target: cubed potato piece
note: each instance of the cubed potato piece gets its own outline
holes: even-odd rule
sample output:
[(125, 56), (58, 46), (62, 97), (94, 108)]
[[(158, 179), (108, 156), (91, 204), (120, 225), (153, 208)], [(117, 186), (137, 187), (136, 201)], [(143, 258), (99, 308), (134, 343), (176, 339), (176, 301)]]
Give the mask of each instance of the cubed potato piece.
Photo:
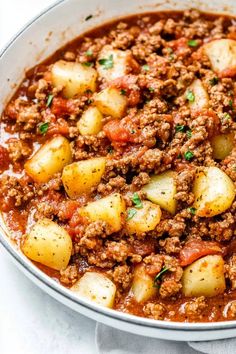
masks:
[(110, 229), (110, 233), (116, 232), (120, 230), (122, 226), (122, 219), (125, 212), (125, 203), (122, 197), (118, 192), (113, 194), (109, 196), (93, 202), (88, 203), (87, 206), (80, 209), (80, 215), (88, 217), (92, 221), (100, 220), (104, 221), (108, 224)]
[(95, 158), (87, 160), (78, 161), (66, 166), (63, 170), (62, 177), (62, 181), (65, 189), (67, 193), (70, 198), (76, 198), (84, 193), (88, 193), (91, 192), (91, 188), (97, 186), (100, 182), (105, 170), (106, 159), (102, 157), (98, 158)]
[(203, 296), (210, 297), (215, 296), (224, 292), (225, 288), (224, 266), (224, 262), (222, 256), (216, 255), (209, 255), (199, 259), (184, 269), (182, 280), (183, 289), (182, 287), (183, 295), (189, 297), (196, 296)]
[(66, 138), (62, 136), (58, 136), (48, 141), (25, 163), (24, 167), (26, 172), (35, 182), (42, 183), (48, 182), (52, 178), (54, 174), (62, 171), (64, 167), (71, 162), (72, 158), (72, 154), (70, 144)]
[[(161, 211), (160, 206), (155, 204), (148, 201), (142, 201), (142, 208), (137, 208), (131, 207), (127, 209), (127, 213), (126, 230), (129, 234), (141, 234), (141, 233), (150, 231), (154, 230), (157, 225), (160, 221), (161, 217)], [(132, 217), (130, 219), (129, 216), (130, 212)]]
[(122, 118), (125, 112), (125, 111), (127, 104), (127, 98), (119, 92), (121, 91), (115, 88), (109, 87), (108, 87), (97, 94), (94, 102), (100, 112), (107, 116), (111, 116), (115, 118)]
[(175, 199), (176, 189), (175, 178), (174, 180), (175, 174), (173, 171), (168, 171), (157, 175), (153, 175), (149, 183), (144, 186), (142, 190), (146, 193), (147, 198), (154, 203), (158, 204), (163, 209), (174, 215), (176, 211), (177, 202)]
[(146, 301), (155, 296), (158, 292), (156, 287), (154, 287), (154, 278), (153, 278), (145, 272), (145, 268), (143, 264), (140, 264), (135, 267), (133, 280), (131, 288), (131, 290), (133, 294), (135, 299), (138, 303)]
[(204, 50), (210, 61), (213, 69), (216, 72), (222, 77), (230, 76), (234, 76), (236, 72), (236, 41), (231, 39), (218, 39), (210, 42), (204, 45)]
[(103, 78), (109, 82), (115, 79), (123, 76), (127, 74), (128, 67), (128, 63), (130, 56), (130, 55), (127, 51), (123, 51), (118, 49), (114, 49), (110, 46), (108, 45), (104, 47), (103, 48), (99, 54), (98, 58), (97, 65), (96, 65), (99, 76)]
[(211, 140), (211, 144), (213, 151), (213, 158), (215, 159), (222, 160), (230, 154), (234, 146), (234, 134), (221, 134), (214, 136)]
[(116, 287), (114, 283), (110, 279), (104, 275), (100, 273), (94, 272), (86, 272), (70, 289), (77, 295), (83, 298), (85, 298), (98, 304), (105, 307), (111, 308), (113, 307), (116, 291)]
[(195, 198), (193, 206), (196, 210), (196, 215), (203, 217), (211, 217), (218, 214), (222, 213), (228, 209), (231, 205), (235, 197), (235, 190), (234, 185), (232, 181), (223, 171), (216, 167), (206, 167), (203, 171), (199, 171), (196, 176), (193, 187), (193, 191)]
[(68, 62), (60, 60), (53, 65), (51, 70), (52, 78), (52, 83), (54, 87), (59, 87), (64, 86), (63, 93), (66, 98), (72, 98), (75, 96), (84, 94), (88, 90), (94, 92), (96, 89), (96, 82), (97, 74), (96, 70), (91, 67), (88, 67), (76, 62)]
[(80, 119), (77, 124), (77, 127), (81, 135), (96, 135), (101, 131), (102, 127), (102, 122), (103, 116), (99, 110), (95, 107), (89, 107), (82, 115)]
[(72, 242), (70, 237), (67, 231), (56, 223), (49, 219), (45, 218), (38, 221), (33, 227), (29, 233), (25, 237), (22, 243), (21, 248), (22, 252), (29, 258), (34, 261), (38, 262), (49, 267), (53, 269), (60, 270), (66, 268), (69, 262), (71, 256), (72, 248)]
[(201, 81), (202, 80), (196, 79), (192, 82), (192, 84), (187, 88), (186, 92), (186, 96), (189, 91), (193, 93), (194, 100), (188, 102), (191, 111), (199, 111), (208, 108), (209, 104), (209, 98), (208, 94)]

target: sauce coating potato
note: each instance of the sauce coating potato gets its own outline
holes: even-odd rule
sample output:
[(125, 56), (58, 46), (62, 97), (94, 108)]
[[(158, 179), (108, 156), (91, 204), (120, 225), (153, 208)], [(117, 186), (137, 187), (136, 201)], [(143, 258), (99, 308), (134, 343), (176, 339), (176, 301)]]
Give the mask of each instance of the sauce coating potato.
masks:
[(235, 190), (234, 185), (232, 181), (223, 171), (216, 167), (207, 167), (202, 171), (197, 172), (193, 187), (193, 191), (195, 198), (193, 206), (196, 210), (196, 215), (203, 217), (211, 217), (219, 214), (223, 212), (228, 209), (231, 205), (235, 197)]
[(76, 62), (67, 62), (63, 60), (58, 60), (52, 67), (51, 74), (52, 72), (52, 82), (53, 86), (58, 87), (64, 87), (63, 93), (66, 98), (73, 98), (74, 96), (84, 94), (88, 90), (94, 92), (96, 89), (96, 83), (97, 73), (95, 69), (86, 66)]
[(187, 267), (185, 268), (182, 279), (182, 283), (183, 287), (182, 290), (184, 295), (188, 297), (191, 296), (205, 296), (210, 297), (215, 296), (224, 292), (226, 285), (225, 286), (224, 269), (224, 262), (222, 256), (216, 255), (208, 255), (196, 261)]
[(45, 218), (38, 221), (33, 227), (30, 232), (26, 235), (21, 247), (22, 252), (30, 259), (45, 265), (49, 267), (54, 269), (59, 270), (66, 268), (69, 262), (71, 256), (72, 248), (72, 242), (70, 237), (66, 230), (57, 224), (49, 219)]
[(101, 157), (102, 158), (97, 158), (75, 162), (71, 164), (66, 166), (63, 170), (62, 177), (62, 181), (65, 189), (70, 198), (75, 198), (79, 196), (84, 193), (90, 193), (92, 187), (98, 185), (105, 170), (106, 159)]
[(126, 108), (127, 102), (127, 98), (121, 94), (119, 90), (115, 88), (113, 88), (109, 87), (101, 91), (95, 96), (95, 100), (94, 102), (100, 112), (107, 116), (111, 116), (115, 118), (122, 118), (124, 114)]
[(79, 281), (70, 288), (75, 294), (92, 301), (100, 305), (105, 307), (112, 308), (114, 302), (116, 291), (116, 287), (114, 283), (108, 278), (104, 275), (96, 272), (87, 272), (81, 277)]
[(26, 172), (35, 182), (42, 183), (48, 182), (52, 178), (54, 174), (62, 171), (63, 167), (70, 163), (72, 159), (72, 154), (70, 144), (66, 138), (62, 136), (58, 136), (48, 141), (25, 163), (24, 167)]
[(157, 175), (153, 175), (151, 178), (149, 183), (141, 189), (146, 193), (147, 198), (154, 203), (159, 204), (161, 208), (171, 213), (171, 214), (175, 214), (176, 210), (177, 202), (175, 199), (176, 189), (176, 185), (174, 179), (175, 173), (172, 171), (168, 171)]

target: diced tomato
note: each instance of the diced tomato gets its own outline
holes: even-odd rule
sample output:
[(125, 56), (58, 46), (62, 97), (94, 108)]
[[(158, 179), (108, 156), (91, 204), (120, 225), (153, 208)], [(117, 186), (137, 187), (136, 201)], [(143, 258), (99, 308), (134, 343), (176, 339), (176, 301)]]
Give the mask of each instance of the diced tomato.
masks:
[(57, 116), (72, 114), (75, 112), (75, 108), (74, 101), (70, 99), (65, 99), (61, 97), (55, 97), (52, 102), (51, 108), (51, 112)]
[(226, 69), (220, 72), (219, 72), (218, 76), (221, 78), (234, 77), (236, 76), (236, 67), (232, 68)]
[(147, 242), (147, 240), (135, 240), (133, 245), (134, 253), (143, 256), (150, 255), (150, 254), (155, 252), (155, 248), (157, 245), (157, 241), (152, 239), (150, 241), (150, 238)]
[(10, 161), (9, 159), (9, 155), (7, 149), (0, 145), (0, 171), (2, 171), (8, 168)]
[(17, 118), (18, 112), (17, 108), (16, 108), (14, 103), (9, 103), (11, 104), (8, 104), (5, 110), (4, 114), (9, 118), (13, 120), (16, 120)]
[(171, 49), (172, 47), (172, 49), (178, 57), (182, 57), (189, 53), (190, 49), (187, 43), (187, 39), (183, 37), (176, 40), (170, 41), (168, 44)]
[(184, 247), (180, 252), (180, 265), (182, 266), (186, 266), (192, 263), (196, 260), (202, 257), (207, 255), (218, 254), (222, 254), (222, 249), (220, 245), (217, 242), (211, 241), (194, 240), (186, 243)]
[(80, 204), (76, 201), (70, 200), (65, 200), (67, 201), (63, 201), (59, 206), (59, 211), (61, 220), (62, 219), (71, 219), (75, 211), (76, 211)]
[(49, 126), (47, 133), (47, 135), (54, 135), (59, 134), (64, 135), (68, 135), (69, 131), (69, 126), (67, 122), (62, 118), (59, 118), (56, 123), (51, 123)]
[(121, 121), (117, 120), (113, 120), (109, 122), (103, 127), (103, 130), (108, 138), (109, 138), (109, 140), (116, 142), (125, 142), (123, 143), (130, 142), (134, 142), (134, 135), (136, 134), (132, 134), (129, 129), (129, 128), (124, 125), (123, 124), (122, 119)]

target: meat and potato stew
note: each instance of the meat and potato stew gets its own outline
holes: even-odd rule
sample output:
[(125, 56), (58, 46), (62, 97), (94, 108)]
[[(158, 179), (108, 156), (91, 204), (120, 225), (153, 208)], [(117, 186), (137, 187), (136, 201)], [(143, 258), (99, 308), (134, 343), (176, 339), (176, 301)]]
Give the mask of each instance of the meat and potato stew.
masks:
[(28, 71), (24, 80), (3, 111), (1, 118), (0, 163), (0, 208), (5, 222), (20, 251), (49, 276), (79, 296), (116, 310), (158, 320), (194, 322), (209, 322), (236, 319), (236, 201), (235, 196), (236, 174), (236, 22), (234, 18), (189, 10), (184, 12), (167, 12), (137, 15), (104, 25), (86, 33), (56, 52), (52, 57)]

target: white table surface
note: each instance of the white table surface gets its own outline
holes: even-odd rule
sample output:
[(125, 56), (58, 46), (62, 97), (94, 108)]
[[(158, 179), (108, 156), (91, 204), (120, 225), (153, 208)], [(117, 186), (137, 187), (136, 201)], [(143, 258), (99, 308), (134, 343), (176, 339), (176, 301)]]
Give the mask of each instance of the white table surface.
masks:
[[(37, 287), (20, 272), (6, 253), (0, 246), (0, 354), (96, 354), (94, 338), (95, 322), (86, 318), (67, 308), (46, 294)], [(28, 21), (40, 11), (55, 1), (49, 0), (0, 0), (0, 48)]]

